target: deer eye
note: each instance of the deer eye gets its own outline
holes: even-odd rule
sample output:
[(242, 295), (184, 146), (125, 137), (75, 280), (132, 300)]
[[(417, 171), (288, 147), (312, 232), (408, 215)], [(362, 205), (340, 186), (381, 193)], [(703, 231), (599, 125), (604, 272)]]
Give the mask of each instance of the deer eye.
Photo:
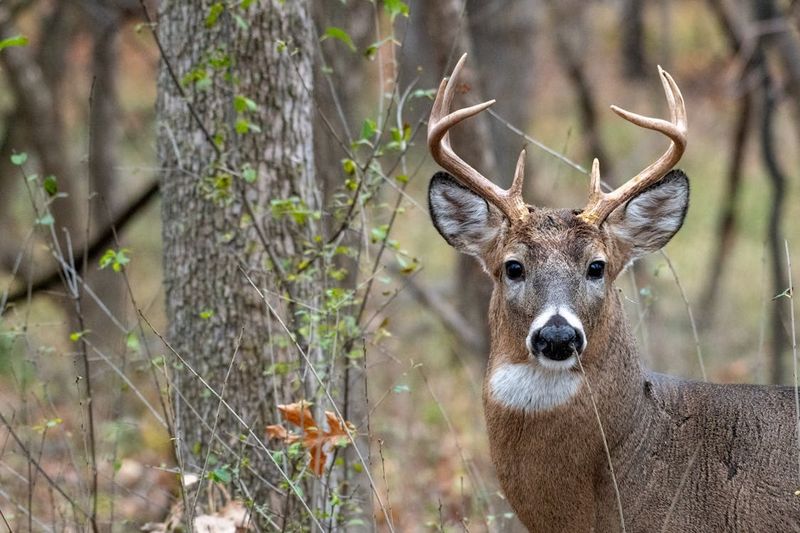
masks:
[(505, 263), (505, 273), (509, 280), (516, 281), (523, 279), (525, 273), (524, 266), (518, 261), (514, 260), (510, 260)]
[(587, 270), (587, 278), (595, 280), (602, 278), (604, 274), (605, 262), (598, 260), (590, 263)]

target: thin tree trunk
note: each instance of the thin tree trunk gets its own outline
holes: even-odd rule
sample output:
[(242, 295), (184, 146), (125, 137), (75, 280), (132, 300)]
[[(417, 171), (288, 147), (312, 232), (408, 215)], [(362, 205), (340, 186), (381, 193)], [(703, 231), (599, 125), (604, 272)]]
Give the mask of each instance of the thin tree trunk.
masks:
[(591, 83), (587, 77), (587, 70), (583, 60), (586, 43), (581, 41), (587, 33), (585, 20), (576, 4), (572, 2), (558, 2), (554, 0), (547, 0), (557, 53), (562, 66), (576, 93), (580, 115), (589, 154), (591, 158), (598, 158), (602, 163), (604, 168), (603, 172), (607, 175), (613, 175), (614, 171), (600, 135), (597, 113), (597, 106), (591, 88)]
[[(457, 59), (464, 53), (472, 54), (473, 44), (464, 14), (463, 0), (443, 0), (423, 3), (424, 17), (437, 63), (441, 72), (449, 72)], [(475, 346), (461, 346), (466, 350), (480, 357), (487, 357), (489, 348), (488, 309), (491, 293), (491, 282), (475, 259), (461, 255), (457, 261), (458, 310), (479, 333), (480, 344)], [(469, 163), (492, 179), (497, 179), (497, 174), (487, 115), (482, 114), (470, 119), (468, 124), (455, 128), (451, 133), (451, 141), (454, 148)], [(467, 62), (459, 80), (462, 87), (467, 88), (466, 94), (456, 96), (453, 107), (463, 107), (484, 100), (476, 67), (477, 62), (474, 57)]]
[(752, 113), (751, 96), (747, 93), (741, 97), (729, 155), (725, 194), (717, 223), (717, 235), (714, 240), (715, 248), (708, 271), (706, 283), (701, 300), (702, 310), (700, 314), (700, 323), (705, 327), (711, 326), (721, 281), (724, 275), (726, 264), (734, 245), (736, 205), (740, 188), (745, 154)]
[[(774, 297), (784, 291), (787, 278), (784, 265), (781, 225), (786, 189), (786, 177), (780, 166), (775, 152), (773, 119), (775, 110), (775, 90), (763, 59), (760, 64), (763, 71), (761, 141), (762, 157), (772, 190), (769, 220), (767, 232), (767, 240), (772, 281), (772, 292)], [(780, 297), (771, 302), (769, 319), (771, 330), (771, 379), (773, 383), (784, 383), (786, 378), (784, 355), (788, 342), (784, 324), (785, 312)]]
[[(303, 345), (305, 341), (296, 327), (302, 320), (293, 301), (316, 306), (314, 280), (302, 275), (292, 282), (286, 277), (303, 245), (319, 234), (312, 216), (299, 223), (293, 217), (276, 215), (270, 202), (284, 201), (303, 209), (318, 210), (320, 193), (314, 179), (312, 82), (313, 30), (308, 1), (262, 1), (236, 14), (247, 20), (244, 28), (226, 7), (214, 24), (207, 20), (213, 2), (164, 1), (160, 5), (159, 35), (163, 48), (172, 55), (161, 62), (158, 105), (158, 151), (162, 169), (163, 223), (165, 291), (170, 343), (218, 393), (224, 389), (226, 400), (254, 432), (256, 440), (262, 437), (265, 425), (276, 422), (276, 404), (313, 397), (313, 382), (296, 380), (311, 375), (286, 332), (267, 313), (264, 302), (242, 273), (246, 271), (258, 287), (277, 288), (287, 301), (265, 293)], [(211, 444), (211, 436), (200, 420), (216, 423), (218, 402), (200, 381), (183, 370), (177, 374), (180, 395), (175, 400), (178, 432), (186, 471), (200, 473), (208, 452), (213, 451), (221, 462), (239, 470), (239, 482), (257, 502), (286, 513), (282, 520), (289, 521), (303, 510), (297, 501), (282, 499), (252, 472), (256, 472), (274, 485), (282, 484), (282, 478), (248, 431), (223, 409), (218, 419), (218, 434), (242, 455), (234, 458)], [(171, 66), (179, 80), (202, 68), (209, 79), (205, 88), (188, 85), (189, 100), (203, 127), (198, 124), (169, 73)], [(234, 98), (241, 95), (254, 101), (258, 107), (244, 115), (234, 107)], [(228, 169), (240, 172), (248, 165), (256, 171), (256, 180), (248, 185)], [(261, 132), (236, 133), (234, 125), (242, 118), (261, 128)], [(276, 376), (275, 362), (281, 362), (300, 371)]]
[(644, 14), (645, 0), (623, 0), (620, 11), (619, 24), (621, 41), (620, 45), (623, 75), (630, 80), (643, 80), (647, 74), (646, 67), (647, 61), (645, 55)]

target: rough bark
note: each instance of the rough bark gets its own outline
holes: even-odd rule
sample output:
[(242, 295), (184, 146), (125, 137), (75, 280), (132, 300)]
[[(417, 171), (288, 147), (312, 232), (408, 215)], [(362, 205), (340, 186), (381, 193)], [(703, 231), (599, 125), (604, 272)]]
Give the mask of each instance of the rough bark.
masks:
[[(226, 400), (259, 437), (266, 424), (277, 423), (275, 404), (298, 400), (310, 392), (312, 382), (303, 382), (292, 372), (285, 377), (269, 375), (267, 371), (276, 360), (304, 366), (296, 351), (278, 323), (270, 320), (264, 303), (241, 272), (247, 271), (257, 286), (279, 291), (292, 300), (314, 305), (314, 282), (302, 276), (290, 283), (281, 273), (315, 232), (312, 219), (302, 226), (271, 214), (270, 201), (294, 196), (312, 209), (319, 209), (319, 192), (314, 180), (312, 80), (313, 32), (308, 1), (258, 1), (246, 11), (247, 29), (224, 11), (214, 25), (205, 23), (212, 1), (195, 3), (167, 0), (160, 5), (159, 38), (169, 56), (163, 59), (159, 77), (158, 122), (158, 151), (162, 169), (164, 277), (170, 343), (219, 392), (225, 387)], [(218, 403), (200, 381), (183, 372), (178, 373), (180, 396), (174, 399), (185, 470), (200, 473), (211, 435), (192, 413), (209, 422), (214, 421)], [(254, 470), (274, 484), (282, 478), (246, 432), (223, 408), (218, 424), (218, 434), (246, 457)], [(210, 85), (202, 90), (187, 85), (188, 99), (203, 127), (199, 125), (169, 73), (168, 61), (179, 79), (201, 66), (213, 51), (225, 51), (231, 65), (221, 71), (208, 68)], [(233, 457), (215, 449), (225, 463), (241, 467), (241, 484), (257, 502), (276, 508), (276, 494)], [(232, 98), (242, 94), (259, 104), (247, 119), (263, 131), (237, 134), (232, 128), (237, 118)], [(258, 172), (256, 181), (246, 186), (235, 176), (228, 189), (218, 187), (230, 176), (225, 169), (241, 169), (247, 163)], [(293, 308), (267, 294), (291, 328), (298, 319)], [(279, 505), (287, 520), (298, 510), (297, 501)], [(203, 130), (222, 139), (217, 150)], [(238, 344), (239, 348), (227, 382), (225, 376)]]

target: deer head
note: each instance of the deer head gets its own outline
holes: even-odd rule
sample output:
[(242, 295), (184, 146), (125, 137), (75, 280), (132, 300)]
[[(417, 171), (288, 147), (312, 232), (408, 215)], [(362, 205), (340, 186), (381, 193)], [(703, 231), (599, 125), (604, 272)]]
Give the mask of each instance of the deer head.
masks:
[[(609, 321), (622, 311), (612, 287), (614, 280), (632, 260), (663, 247), (681, 227), (688, 205), (689, 188), (686, 176), (679, 170), (669, 171), (682, 156), (686, 143), (686, 116), (682, 94), (669, 74), (658, 68), (670, 110), (670, 121), (642, 116), (611, 106), (617, 114), (636, 125), (665, 134), (671, 141), (666, 153), (619, 188), (609, 193), (602, 192), (598, 160), (594, 160), (591, 171), (589, 199), (583, 210), (555, 209), (527, 205), (522, 198), (525, 150), (520, 155), (511, 187), (505, 191), (486, 178), (452, 151), (448, 131), (454, 126), (491, 106), (493, 101), (450, 112), (456, 79), (466, 56), (457, 63), (452, 76), (441, 83), (428, 122), (428, 146), (436, 162), (448, 171), (435, 174), (429, 188), (430, 211), (435, 227), (448, 243), (461, 252), (478, 257), (494, 284), (490, 315), (492, 342), (489, 379), (495, 399), (510, 406), (545, 410), (566, 402), (579, 389), (578, 358), (588, 368), (593, 359), (606, 351), (609, 337)], [(515, 381), (533, 376), (548, 382), (537, 393), (523, 394)]]

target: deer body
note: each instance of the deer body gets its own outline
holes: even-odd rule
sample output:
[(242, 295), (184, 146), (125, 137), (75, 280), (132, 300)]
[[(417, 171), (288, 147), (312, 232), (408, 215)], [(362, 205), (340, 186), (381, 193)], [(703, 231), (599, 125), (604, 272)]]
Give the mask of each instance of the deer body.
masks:
[[(627, 532), (755, 531), (800, 531), (800, 521), (796, 477), (797, 467), (794, 394), (792, 387), (731, 386), (687, 381), (649, 372), (643, 369), (618, 298), (614, 299), (608, 321), (609, 347), (599, 346), (606, 369), (616, 377), (615, 382), (590, 381), (605, 433), (619, 489)], [(504, 492), (522, 522), (532, 531), (620, 531), (620, 520), (612, 478), (588, 389), (581, 390), (569, 405), (541, 412), (513, 409), (493, 397), (491, 381), (496, 369), (508, 364), (509, 358), (492, 350), (484, 384), (484, 407), (492, 459)], [(587, 350), (584, 369), (588, 375), (598, 373), (589, 361), (600, 361)]]
[(592, 165), (590, 201), (583, 210), (550, 209), (526, 205), (522, 199), (523, 151), (510, 190), (498, 188), (455, 154), (449, 144), (448, 129), (489, 106), (490, 102), (449, 113), (455, 79), (465, 59), (461, 58), (450, 80), (441, 84), (428, 124), (428, 143), (435, 160), (449, 172), (434, 175), (429, 190), (430, 216), (442, 236), (458, 250), (477, 257), (494, 283), (490, 310), (491, 348), (484, 384), (483, 399), (492, 460), (504, 493), (522, 522), (532, 531), (597, 532), (618, 531), (639, 532), (800, 531), (798, 423), (793, 388), (699, 383), (652, 373), (643, 368), (614, 281), (632, 260), (663, 247), (682, 226), (689, 200), (688, 178), (671, 167), (679, 160), (686, 144), (686, 116), (681, 93), (669, 74), (659, 71), (670, 108), (671, 121), (643, 117), (614, 107), (615, 112), (634, 124), (666, 134), (672, 142), (663, 156), (611, 194), (601, 191), (598, 161)]

